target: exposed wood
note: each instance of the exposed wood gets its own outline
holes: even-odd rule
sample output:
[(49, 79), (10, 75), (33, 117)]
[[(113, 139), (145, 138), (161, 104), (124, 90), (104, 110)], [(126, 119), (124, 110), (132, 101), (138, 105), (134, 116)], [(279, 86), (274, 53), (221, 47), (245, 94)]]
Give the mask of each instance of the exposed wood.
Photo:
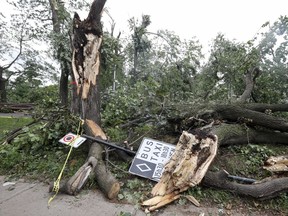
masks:
[[(180, 106), (176, 108), (178, 111), (184, 109), (180, 115), (169, 115), (173, 117), (167, 120), (171, 127), (176, 133), (180, 129), (202, 128), (218, 136), (218, 142), (219, 146), (225, 145), (246, 144), (250, 143), (257, 144), (264, 144), (268, 143), (275, 144), (288, 144), (288, 123), (286, 119), (274, 116), (273, 112), (288, 112), (288, 104), (247, 104), (221, 105), (217, 104), (196, 109), (194, 105), (190, 105), (191, 109), (187, 109), (187, 104), (183, 107)], [(215, 187), (233, 192), (242, 195), (250, 196), (259, 199), (267, 199), (272, 198), (280, 194), (288, 191), (288, 178), (273, 178), (250, 185), (233, 182), (228, 177), (228, 173), (224, 172), (213, 173), (207, 172), (203, 181), (203, 185), (211, 187)], [(274, 165), (264, 167), (271, 171), (285, 171), (287, 167), (286, 159), (282, 159), (277, 162), (274, 159)], [(172, 110), (175, 114), (175, 108)], [(194, 121), (198, 119), (201, 121)]]
[(93, 121), (88, 119), (85, 120), (85, 121), (87, 125), (91, 131), (92, 133), (95, 137), (99, 137), (104, 140), (107, 140), (107, 138), (101, 127)]
[(199, 204), (198, 200), (196, 200), (193, 196), (189, 195), (185, 195), (187, 196), (182, 196), (184, 197), (188, 200), (193, 204), (198, 207), (200, 207), (200, 202)]
[(180, 198), (180, 196), (182, 195), (178, 194), (170, 193), (172, 194), (168, 194), (162, 197), (161, 201), (156, 204), (149, 207), (148, 208), (149, 211), (154, 211), (174, 201)]
[(75, 13), (73, 21), (73, 44), (74, 48), (73, 53), (73, 60), (72, 62), (73, 72), (77, 86), (77, 93), (81, 95), (82, 99), (87, 99), (90, 88), (96, 85), (97, 81), (97, 76), (99, 75), (100, 57), (99, 59), (100, 54), (99, 50), (102, 42), (102, 33), (100, 20), (101, 16), (101, 12), (105, 4), (106, 0), (96, 0), (92, 3), (88, 18), (81, 22), (79, 15)]
[[(77, 195), (80, 191), (87, 181), (89, 176), (93, 169), (95, 169), (96, 165), (97, 165), (97, 161), (94, 157), (90, 157), (86, 163), (81, 166), (78, 170), (69, 180), (64, 183), (61, 184), (59, 190), (59, 192), (65, 193), (71, 195)], [(53, 187), (54, 183), (51, 183), (49, 188), (49, 192), (52, 192)]]
[[(151, 211), (161, 207), (167, 204), (180, 197), (178, 194), (186, 190), (190, 187), (193, 187), (200, 183), (202, 179), (207, 171), (211, 163), (216, 155), (218, 146), (217, 143), (217, 136), (209, 134), (205, 134), (204, 132), (200, 131), (195, 135), (189, 133), (184, 131), (180, 137), (174, 153), (171, 158), (165, 166), (164, 171), (160, 180), (154, 187), (151, 193), (154, 197), (151, 199), (144, 202), (143, 201), (143, 205), (151, 204), (148, 210)], [(190, 197), (190, 200), (195, 200)]]
[(155, 186), (152, 190), (152, 195), (164, 195), (172, 192), (176, 190), (184, 191), (187, 187), (192, 187), (200, 183), (211, 163), (216, 155), (217, 149), (217, 137), (208, 137), (203, 139), (199, 137), (184, 131), (179, 139), (179, 141), (176, 147), (175, 152), (169, 161), (166, 165), (162, 176), (159, 182)]
[[(82, 21), (77, 13), (75, 13), (73, 21), (73, 51), (72, 62), (73, 76), (75, 79), (76, 87), (73, 96), (73, 111), (81, 116), (85, 123), (84, 126), (85, 132), (88, 136), (99, 137), (104, 140), (108, 139), (101, 128), (100, 107), (99, 78), (98, 80), (100, 69), (100, 49), (102, 41), (101, 16), (102, 11), (105, 4), (106, 0), (93, 0), (88, 17)], [(66, 186), (69, 190), (67, 191), (78, 191), (84, 185), (89, 173), (94, 173), (95, 178), (100, 188), (109, 199), (114, 199), (118, 195), (120, 188), (120, 184), (107, 168), (103, 160), (103, 147), (94, 141), (89, 148), (88, 160), (71, 179), (67, 182)], [(89, 161), (93, 161), (96, 163), (89, 163)]]
[(283, 155), (279, 156), (272, 156), (267, 159), (264, 166), (262, 167), (265, 169), (272, 172), (287, 172), (288, 170), (288, 155)]

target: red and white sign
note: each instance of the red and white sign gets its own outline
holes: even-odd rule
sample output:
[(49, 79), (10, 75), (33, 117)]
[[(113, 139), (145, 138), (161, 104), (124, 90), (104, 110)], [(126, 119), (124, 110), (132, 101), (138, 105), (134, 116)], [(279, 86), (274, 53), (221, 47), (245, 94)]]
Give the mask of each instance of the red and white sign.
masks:
[(64, 137), (59, 140), (60, 143), (68, 145), (73, 145), (74, 148), (78, 148), (85, 140), (86, 142), (86, 138), (79, 136), (76, 135), (72, 133), (69, 133), (64, 136)]

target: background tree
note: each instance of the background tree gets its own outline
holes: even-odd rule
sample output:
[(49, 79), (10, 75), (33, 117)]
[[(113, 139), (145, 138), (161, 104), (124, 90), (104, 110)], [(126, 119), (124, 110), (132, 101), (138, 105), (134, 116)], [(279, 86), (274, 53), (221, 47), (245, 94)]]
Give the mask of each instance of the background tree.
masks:
[[(3, 62), (7, 62), (7, 64), (5, 65), (0, 65), (0, 101), (3, 102), (7, 102), (7, 85), (8, 81), (12, 75), (16, 74), (15, 72), (11, 70), (12, 66), (16, 67), (15, 66), (15, 62), (16, 64), (18, 59), (19, 60), (21, 56), (23, 51), (24, 33), (26, 22), (26, 17), (25, 19), (20, 21), (21, 30), (19, 35), (14, 34), (14, 38), (9, 35), (8, 26), (5, 25), (5, 21), (3, 19), (5, 18), (3, 14), (0, 14), (1, 15), (0, 26), (1, 33), (0, 40), (1, 38), (0, 51), (0, 57)], [(15, 34), (17, 30), (14, 28), (17, 26), (11, 26), (10, 33), (11, 35), (11, 29)]]
[(285, 98), (287, 98), (288, 87), (287, 80), (288, 80), (287, 67), (288, 41), (287, 43), (288, 35), (288, 20), (287, 16), (281, 16), (277, 21), (270, 26), (268, 22), (262, 27), (268, 27), (268, 30), (259, 36), (259, 43), (257, 49), (261, 58), (260, 59), (260, 67), (262, 71), (261, 75), (257, 81), (257, 85), (254, 92), (254, 97), (257, 102), (263, 102), (274, 103), (285, 102)]
[(198, 95), (203, 97), (205, 101), (206, 100), (224, 100), (235, 101), (237, 97), (241, 95), (245, 86), (245, 82), (244, 78), (247, 71), (252, 69), (258, 65), (259, 63), (257, 52), (253, 50), (249, 50), (249, 47), (245, 44), (227, 40), (222, 34), (218, 34), (214, 40), (211, 48), (210, 55), (208, 61), (202, 69), (202, 71), (199, 75), (196, 84), (198, 84), (200, 90)]
[[(68, 99), (68, 83), (69, 73), (71, 76), (71, 44), (70, 40), (71, 36), (71, 10), (74, 11), (79, 8), (83, 8), (87, 7), (87, 3), (85, 1), (80, 3), (71, 1), (65, 3), (57, 0), (44, 1), (20, 0), (10, 2), (16, 12), (11, 17), (9, 21), (11, 23), (10, 32), (14, 28), (16, 34), (18, 26), (23, 26), (23, 35), (26, 42), (24, 48), (22, 45), (22, 52), (28, 52), (25, 56), (26, 60), (30, 54), (36, 54), (30, 57), (38, 60), (37, 62), (42, 67), (46, 67), (45, 75), (46, 79), (48, 77), (50, 82), (55, 82), (55, 78), (57, 79), (59, 67), (61, 72), (59, 90), (60, 100), (63, 105), (67, 105)], [(5, 43), (9, 44), (8, 37), (5, 37)], [(52, 60), (56, 59), (59, 64), (59, 66)], [(20, 25), (23, 20), (25, 21), (25, 25)], [(47, 41), (44, 45), (41, 41)], [(6, 54), (1, 56), (7, 57)], [(18, 72), (20, 71), (18, 67)], [(41, 74), (43, 79), (43, 74)]]
[(130, 45), (129, 43), (128, 49), (130, 53), (130, 57), (133, 63), (129, 73), (131, 80), (131, 84), (135, 84), (137, 80), (142, 79), (146, 75), (144, 71), (146, 71), (147, 65), (146, 66), (148, 56), (147, 55), (151, 47), (151, 43), (148, 38), (146, 32), (147, 34), (147, 28), (151, 23), (150, 16), (148, 15), (142, 15), (142, 20), (139, 22), (136, 18), (132, 18), (128, 20), (130, 30), (134, 33), (131, 36), (132, 39)]

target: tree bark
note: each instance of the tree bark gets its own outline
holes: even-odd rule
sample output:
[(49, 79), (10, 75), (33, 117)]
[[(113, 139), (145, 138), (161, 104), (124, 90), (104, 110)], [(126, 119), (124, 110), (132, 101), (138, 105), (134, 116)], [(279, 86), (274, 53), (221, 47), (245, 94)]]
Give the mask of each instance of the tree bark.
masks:
[(257, 130), (252, 127), (245, 127), (244, 125), (236, 124), (227, 124), (221, 123), (223, 124), (217, 125), (212, 127), (211, 132), (219, 137), (219, 145), (235, 145), (252, 143), (257, 144), (269, 143), (274, 144), (279, 144), (288, 145), (288, 134), (275, 131), (265, 130)]
[(246, 72), (245, 78), (245, 82), (246, 86), (244, 91), (237, 101), (241, 103), (243, 103), (247, 101), (251, 96), (252, 92), (253, 91), (256, 78), (259, 76), (260, 72), (260, 70), (256, 67), (252, 69), (251, 69)]
[[(80, 110), (79, 114), (85, 123), (84, 128), (87, 135), (98, 137), (104, 140), (108, 140), (101, 128), (100, 107), (99, 78), (100, 54), (99, 50), (102, 42), (102, 32), (100, 20), (102, 10), (106, 1), (107, 0), (94, 0), (91, 7), (88, 17), (82, 22), (76, 12), (73, 21), (73, 45), (74, 47), (72, 61), (73, 75), (75, 79), (76, 87), (75, 100), (73, 104), (75, 109), (74, 113)], [(62, 190), (69, 194), (76, 194), (84, 185), (87, 180), (89, 175), (93, 173), (95, 174), (95, 178), (100, 188), (109, 199), (113, 199), (117, 196), (121, 186), (107, 168), (102, 158), (103, 147), (95, 142), (91, 144), (87, 162), (81, 167), (78, 171), (67, 183), (62, 186)]]
[(226, 190), (237, 194), (242, 195), (248, 196), (263, 200), (265, 199), (269, 199), (277, 196), (281, 193), (284, 193), (288, 191), (288, 177), (278, 178), (261, 182), (260, 182), (253, 184), (242, 184), (234, 182), (229, 181), (228, 178), (228, 173), (224, 171), (220, 171), (215, 173), (211, 172), (207, 172), (202, 182), (203, 186), (213, 187)]
[[(71, 73), (71, 69), (70, 62), (64, 57), (63, 56), (68, 54), (63, 54), (65, 51), (63, 44), (63, 42), (59, 41), (59, 37), (55, 42), (56, 55), (60, 65), (61, 72), (59, 86), (59, 93), (61, 105), (67, 106), (68, 104), (68, 80), (69, 76)], [(64, 7), (63, 3), (57, 2), (59, 1), (49, 0), (50, 8), (51, 8), (52, 16), (53, 31), (55, 35), (59, 36), (61, 33), (61, 21), (59, 13), (63, 12), (64, 8)]]
[(241, 105), (243, 107), (247, 109), (253, 110), (255, 111), (262, 112), (271, 111), (271, 113), (276, 112), (288, 112), (288, 104), (272, 104), (254, 103), (250, 103)]
[(219, 117), (226, 120), (234, 122), (244, 121), (242, 122), (252, 125), (256, 125), (264, 127), (269, 129), (276, 130), (284, 132), (288, 132), (288, 122), (281, 118), (279, 118), (252, 110), (247, 109), (239, 107), (240, 106), (230, 105), (217, 105), (214, 110)]

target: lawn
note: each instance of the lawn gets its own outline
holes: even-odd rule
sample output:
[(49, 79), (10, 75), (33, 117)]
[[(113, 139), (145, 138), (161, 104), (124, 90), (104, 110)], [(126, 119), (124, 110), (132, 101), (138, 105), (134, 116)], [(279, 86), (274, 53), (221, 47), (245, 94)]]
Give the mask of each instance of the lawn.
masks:
[(14, 117), (0, 116), (0, 140), (2, 140), (7, 132), (11, 131), (12, 130), (23, 126), (30, 123), (32, 120), (32, 118), (28, 117), (20, 117), (16, 118)]

